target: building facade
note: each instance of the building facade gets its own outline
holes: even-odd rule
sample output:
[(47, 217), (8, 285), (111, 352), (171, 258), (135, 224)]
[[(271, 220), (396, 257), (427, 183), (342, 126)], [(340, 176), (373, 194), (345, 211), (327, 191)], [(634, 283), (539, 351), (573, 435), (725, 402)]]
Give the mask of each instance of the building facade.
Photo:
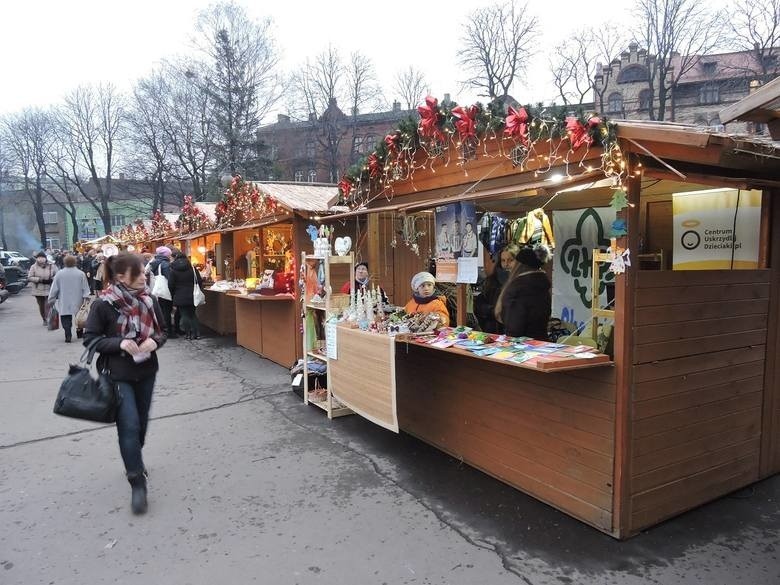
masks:
[[(754, 51), (741, 51), (728, 53), (705, 55), (684, 59), (677, 55), (672, 58), (672, 76), (676, 77), (682, 66), (690, 67), (673, 86), (671, 79), (667, 79), (667, 85), (671, 85), (667, 98), (664, 120), (711, 127), (721, 130), (725, 129), (719, 118), (721, 108), (738, 101), (756, 88), (777, 76), (776, 54), (770, 63), (760, 63)], [(639, 119), (650, 119), (652, 109), (658, 119), (659, 91), (658, 80), (651, 88), (650, 79), (655, 57), (633, 42), (620, 57), (609, 64), (599, 66), (594, 81), (594, 100), (596, 108), (606, 114), (616, 118)], [(761, 132), (762, 127), (743, 123), (733, 123), (728, 126), (728, 132)], [(771, 73), (763, 74), (768, 69)]]
[(273, 164), (273, 173), (266, 177), (251, 177), (258, 180), (290, 181), (316, 183), (336, 183), (348, 167), (373, 150), (376, 144), (403, 119), (417, 116), (416, 110), (402, 110), (399, 102), (394, 102), (392, 110), (384, 112), (348, 115), (340, 110), (334, 98), (326, 109), (320, 117), (311, 115), (308, 120), (296, 121), (285, 115), (278, 115), (277, 122), (263, 127), (258, 131), (258, 138), (266, 145)]

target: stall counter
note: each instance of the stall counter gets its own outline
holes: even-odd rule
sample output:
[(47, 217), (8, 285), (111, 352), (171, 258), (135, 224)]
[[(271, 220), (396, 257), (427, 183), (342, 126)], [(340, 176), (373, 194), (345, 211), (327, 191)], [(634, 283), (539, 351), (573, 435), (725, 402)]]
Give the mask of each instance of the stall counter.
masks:
[(284, 367), (292, 367), (299, 355), (296, 321), (297, 301), (292, 295), (266, 295), (240, 294), (234, 296), (236, 304), (236, 335), (238, 344)]

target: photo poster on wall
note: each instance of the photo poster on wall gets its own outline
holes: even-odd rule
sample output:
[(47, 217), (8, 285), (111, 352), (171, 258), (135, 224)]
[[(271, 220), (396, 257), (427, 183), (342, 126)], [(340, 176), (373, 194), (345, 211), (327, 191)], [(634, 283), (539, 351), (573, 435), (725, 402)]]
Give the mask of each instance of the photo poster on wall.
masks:
[(725, 188), (673, 194), (673, 270), (709, 270), (758, 269), (762, 192), (755, 190), (742, 190)]
[(456, 259), (462, 257), (477, 257), (479, 246), (477, 233), (476, 210), (475, 204), (471, 202), (459, 202), (435, 208), (436, 254), (436, 259)]
[[(591, 317), (593, 249), (605, 250), (610, 245), (609, 232), (611, 224), (616, 218), (616, 210), (610, 207), (573, 210), (556, 210), (553, 214), (553, 233), (558, 247), (553, 258), (552, 282), (553, 286), (552, 309), (552, 317), (568, 323), (573, 323), (581, 330), (588, 323)], [(613, 282), (615, 275), (608, 271), (608, 262), (600, 265), (601, 282), (598, 293), (598, 307), (603, 308), (612, 308), (607, 306), (606, 285)]]

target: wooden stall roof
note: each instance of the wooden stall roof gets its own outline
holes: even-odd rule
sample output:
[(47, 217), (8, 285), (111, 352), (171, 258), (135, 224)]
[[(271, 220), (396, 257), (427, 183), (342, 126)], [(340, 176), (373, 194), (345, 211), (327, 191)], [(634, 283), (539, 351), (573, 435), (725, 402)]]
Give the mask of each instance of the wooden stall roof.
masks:
[(737, 102), (722, 109), (719, 116), (722, 123), (726, 123), (737, 120), (767, 123), (772, 140), (780, 140), (780, 76)]
[(260, 190), (276, 199), (281, 206), (291, 211), (301, 211), (326, 213), (335, 205), (338, 199), (338, 187), (330, 184), (316, 184), (296, 182), (264, 182), (252, 181)]

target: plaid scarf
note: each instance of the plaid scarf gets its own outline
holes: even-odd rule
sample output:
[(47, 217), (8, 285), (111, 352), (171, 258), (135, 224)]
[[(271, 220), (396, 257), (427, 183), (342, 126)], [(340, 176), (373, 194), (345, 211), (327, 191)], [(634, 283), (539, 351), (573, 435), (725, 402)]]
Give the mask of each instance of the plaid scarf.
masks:
[(140, 343), (154, 335), (162, 333), (155, 314), (153, 300), (146, 288), (139, 291), (129, 289), (121, 283), (116, 283), (108, 286), (100, 295), (102, 299), (112, 304), (119, 312), (118, 323), (122, 337), (135, 340)]

